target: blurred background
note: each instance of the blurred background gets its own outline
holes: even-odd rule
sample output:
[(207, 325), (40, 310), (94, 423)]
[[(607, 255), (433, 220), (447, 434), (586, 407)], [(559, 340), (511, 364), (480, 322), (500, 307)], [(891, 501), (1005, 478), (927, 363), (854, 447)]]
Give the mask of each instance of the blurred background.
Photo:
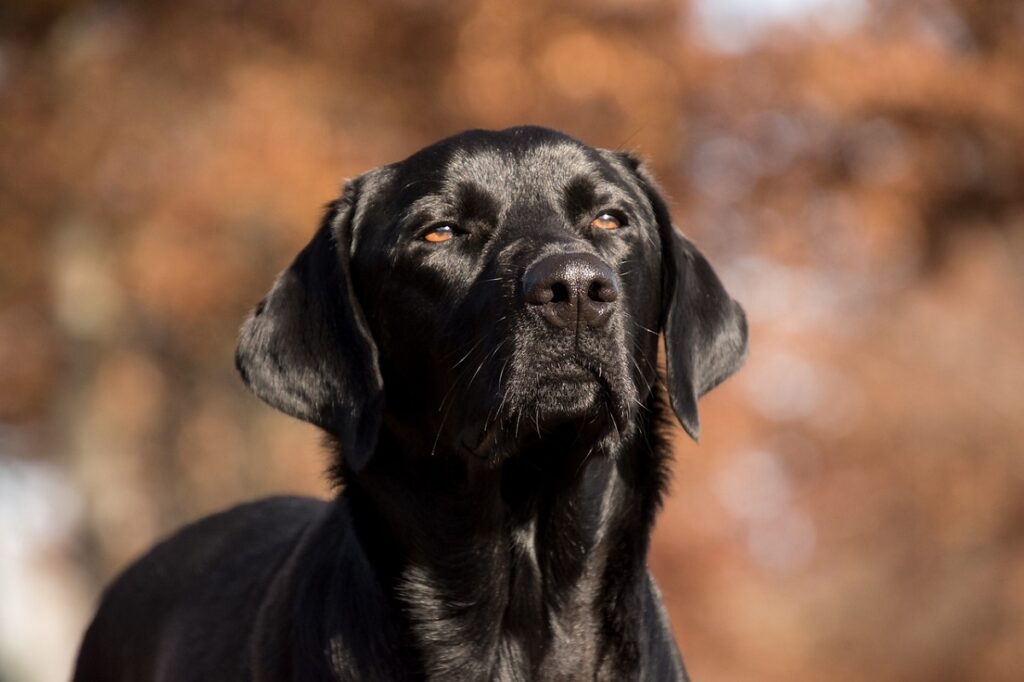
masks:
[(703, 444), (677, 437), (672, 492), (658, 523), (651, 558), (691, 673), (699, 682), (1010, 681), (1024, 678), (1024, 5), (1016, 0), (578, 0), (564, 2), (474, 0), (113, 2), (39, 0), (0, 6), (0, 681), (64, 680), (101, 586), (159, 536), (203, 514), (270, 492), (329, 494), (317, 431), (259, 404), (235, 376), (232, 357), (239, 322), (313, 233), (321, 208), (345, 179), (463, 128), (538, 123), (564, 130), (596, 146), (634, 150), (649, 160), (672, 200), (676, 221), (706, 252), (752, 321), (751, 355), (745, 369), (703, 401)]

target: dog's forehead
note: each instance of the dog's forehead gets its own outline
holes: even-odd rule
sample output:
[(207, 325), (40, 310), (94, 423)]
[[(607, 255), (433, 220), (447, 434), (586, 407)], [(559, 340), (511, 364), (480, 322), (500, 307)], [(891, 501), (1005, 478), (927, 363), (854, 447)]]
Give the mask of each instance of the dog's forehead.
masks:
[(577, 143), (565, 141), (556, 141), (536, 144), (525, 148), (508, 149), (499, 147), (490, 148), (456, 149), (441, 172), (443, 189), (452, 190), (467, 184), (474, 184), (487, 190), (511, 194), (514, 199), (524, 194), (534, 197), (539, 190), (560, 190), (582, 175), (596, 175), (598, 166), (593, 157), (594, 151), (586, 149)]
[[(373, 233), (380, 245), (405, 232), (411, 233), (432, 220), (482, 219), (496, 225), (505, 225), (510, 216), (523, 216), (535, 210), (534, 215), (569, 218), (568, 213), (606, 208), (603, 204), (629, 206), (647, 216), (644, 196), (625, 163), (613, 152), (594, 148), (561, 133), (538, 127), (527, 126), (499, 131), (474, 130), (461, 133), (424, 148), (404, 160), (372, 171), (364, 176), (366, 195), (374, 198), (356, 211), (357, 225), (374, 224), (380, 229), (359, 228), (353, 238), (353, 249), (364, 241), (363, 232)], [(366, 220), (372, 212), (374, 220)]]

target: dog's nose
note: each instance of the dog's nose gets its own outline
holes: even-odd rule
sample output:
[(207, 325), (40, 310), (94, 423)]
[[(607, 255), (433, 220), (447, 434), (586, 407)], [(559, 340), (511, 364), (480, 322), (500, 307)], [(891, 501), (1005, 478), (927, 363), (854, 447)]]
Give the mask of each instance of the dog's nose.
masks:
[(548, 322), (557, 327), (584, 325), (594, 328), (602, 327), (609, 318), (620, 292), (620, 285), (617, 275), (607, 263), (592, 254), (582, 253), (565, 253), (546, 256), (535, 263), (525, 273), (523, 282), (525, 299), (530, 304), (539, 306), (541, 313)]

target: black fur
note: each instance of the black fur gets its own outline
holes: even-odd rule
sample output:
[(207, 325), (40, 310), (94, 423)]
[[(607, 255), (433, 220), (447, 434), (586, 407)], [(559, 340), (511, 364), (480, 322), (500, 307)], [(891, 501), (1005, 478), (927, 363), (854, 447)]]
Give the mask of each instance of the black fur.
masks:
[[(675, 413), (693, 438), (698, 434), (697, 398), (736, 370), (747, 348), (745, 319), (700, 253), (673, 229), (665, 204), (641, 164), (629, 155), (593, 149), (551, 130), (527, 127), (495, 132), (471, 131), (437, 143), (404, 161), (372, 171), (350, 182), (308, 245), (243, 326), (236, 362), (247, 385), (270, 405), (322, 427), (339, 446), (334, 470), (344, 488), (331, 503), (284, 497), (245, 505), (189, 526), (155, 548), (110, 585), (82, 644), (75, 681), (115, 680), (686, 680), (659, 593), (645, 566), (649, 537), (664, 486), (667, 454), (659, 423), (664, 413), (656, 367), (659, 332), (666, 338), (668, 394)], [(552, 255), (566, 262), (566, 281), (525, 301), (522, 283), (536, 262)], [(586, 291), (588, 267), (611, 275), (600, 301)], [(426, 242), (423, 234), (439, 224), (453, 225), (455, 237), (445, 243)], [(579, 308), (543, 308), (586, 304), (612, 309), (610, 315), (573, 316)], [(615, 231), (592, 228), (591, 220), (607, 212), (623, 223)]]

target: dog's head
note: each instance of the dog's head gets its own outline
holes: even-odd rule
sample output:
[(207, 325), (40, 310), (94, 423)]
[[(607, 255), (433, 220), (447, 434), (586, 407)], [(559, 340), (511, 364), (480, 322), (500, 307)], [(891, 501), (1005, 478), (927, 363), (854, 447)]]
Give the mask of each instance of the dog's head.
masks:
[(470, 131), (442, 141), (399, 163), (378, 168), (348, 182), (340, 199), (330, 204), (319, 231), (244, 323), (236, 361), (246, 385), (272, 406), (323, 428), (340, 442), (348, 469), (359, 471), (375, 449), (382, 422), (398, 438), (417, 442), (425, 454), (438, 449), (496, 461), (557, 430), (585, 431), (605, 451), (633, 435), (639, 412), (652, 402), (659, 333), (665, 337), (668, 394), (674, 411), (690, 436), (699, 436), (697, 399), (737, 369), (745, 353), (747, 334), (743, 311), (728, 295), (704, 257), (672, 227), (667, 207), (642, 165), (630, 155), (591, 148), (560, 133), (526, 126), (498, 132)]

